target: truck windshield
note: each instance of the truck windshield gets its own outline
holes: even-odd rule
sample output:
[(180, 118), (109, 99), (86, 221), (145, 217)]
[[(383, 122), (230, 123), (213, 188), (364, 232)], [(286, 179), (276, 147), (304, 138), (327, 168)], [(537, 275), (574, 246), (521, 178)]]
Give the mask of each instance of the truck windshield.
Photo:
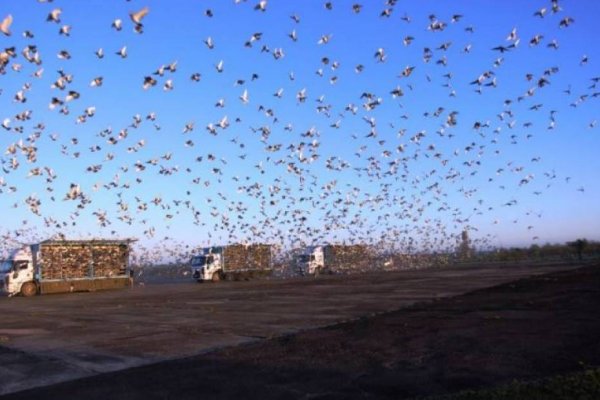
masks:
[(196, 256), (192, 258), (192, 262), (191, 262), (193, 266), (202, 266), (206, 264), (206, 257), (204, 256)]
[(11, 271), (12, 270), (13, 262), (12, 260), (4, 260), (0, 266), (0, 273), (6, 273)]
[(308, 255), (299, 255), (297, 259), (298, 259), (298, 262), (305, 263), (309, 261), (310, 260), (310, 256)]

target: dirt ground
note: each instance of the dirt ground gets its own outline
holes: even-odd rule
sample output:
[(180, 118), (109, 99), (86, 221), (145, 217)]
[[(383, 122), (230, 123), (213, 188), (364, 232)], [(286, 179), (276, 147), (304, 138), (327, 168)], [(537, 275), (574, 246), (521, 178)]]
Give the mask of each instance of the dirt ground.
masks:
[(278, 399), (299, 399), (406, 398), (456, 392), (465, 389), (490, 387), (517, 379), (534, 379), (600, 365), (600, 313), (600, 264), (583, 268), (527, 278), (449, 298), (441, 298), (331, 326), (222, 349), (202, 355), (158, 363), (94, 376), (8, 395), (12, 399), (56, 398), (117, 399), (245, 398)]
[(524, 277), (577, 268), (577, 264), (563, 264), (537, 265), (510, 264), (476, 265), (348, 275), (321, 276), (317, 279), (306, 278), (262, 280), (200, 284), (191, 279), (183, 281), (162, 276), (155, 282), (138, 283), (133, 289), (39, 296), (32, 298), (0, 298), (0, 395), (104, 373), (202, 354), (220, 348), (259, 341), (335, 324), (378, 313), (394, 310), (427, 300), (458, 295)]

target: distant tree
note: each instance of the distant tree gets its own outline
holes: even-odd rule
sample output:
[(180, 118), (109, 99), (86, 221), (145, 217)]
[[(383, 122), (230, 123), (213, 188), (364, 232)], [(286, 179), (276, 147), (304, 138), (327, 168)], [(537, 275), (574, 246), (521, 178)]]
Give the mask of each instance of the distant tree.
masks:
[(459, 245), (457, 251), (458, 255), (460, 259), (467, 259), (471, 257), (471, 253), (472, 253), (470, 242), (469, 235), (467, 230), (464, 230), (461, 234), (460, 244)]
[(578, 257), (579, 260), (583, 260), (582, 259), (583, 250), (587, 247), (588, 243), (589, 242), (585, 239), (581, 239), (581, 238), (572, 242), (568, 242), (567, 245), (574, 248), (577, 253)]
[(532, 244), (529, 249), (529, 253), (530, 257), (536, 258), (540, 258), (541, 256), (541, 248), (539, 245), (535, 244)]

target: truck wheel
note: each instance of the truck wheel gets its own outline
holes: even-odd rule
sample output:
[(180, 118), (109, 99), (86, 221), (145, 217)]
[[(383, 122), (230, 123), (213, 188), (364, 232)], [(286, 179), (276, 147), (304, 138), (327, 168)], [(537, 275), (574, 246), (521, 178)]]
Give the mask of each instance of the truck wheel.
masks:
[(220, 281), (221, 279), (220, 274), (219, 272), (215, 272), (215, 274), (214, 272), (211, 279), (213, 283), (214, 281), (215, 283)]
[(25, 282), (21, 287), (21, 294), (25, 297), (31, 297), (36, 295), (37, 293), (37, 287), (35, 283), (33, 282)]

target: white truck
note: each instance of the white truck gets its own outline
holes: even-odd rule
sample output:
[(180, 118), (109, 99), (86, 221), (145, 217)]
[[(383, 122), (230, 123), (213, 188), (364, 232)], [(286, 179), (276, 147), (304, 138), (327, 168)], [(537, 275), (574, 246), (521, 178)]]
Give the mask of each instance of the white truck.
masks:
[(324, 273), (330, 274), (335, 273), (353, 272), (360, 270), (367, 270), (371, 265), (372, 261), (367, 246), (363, 245), (340, 245), (328, 244), (320, 246), (309, 246), (297, 251), (294, 258), (297, 271), (302, 275), (308, 275), (317, 276)]
[(191, 258), (191, 269), (192, 277), (199, 282), (206, 281), (217, 282), (221, 280), (235, 280), (246, 279), (270, 275), (273, 271), (272, 262), (271, 246), (264, 244), (255, 244), (249, 245), (235, 244), (233, 245), (203, 248), (201, 253)]
[(19, 294), (28, 297), (38, 294), (90, 291), (130, 287), (132, 283), (128, 261), (129, 257), (131, 240), (49, 240), (23, 247), (13, 251), (3, 262), (0, 267), (0, 290), (12, 297)]
[(295, 255), (295, 265), (298, 272), (302, 275), (309, 275), (318, 276), (322, 272), (324, 272), (325, 261), (324, 252), (324, 246), (309, 246), (299, 250)]

